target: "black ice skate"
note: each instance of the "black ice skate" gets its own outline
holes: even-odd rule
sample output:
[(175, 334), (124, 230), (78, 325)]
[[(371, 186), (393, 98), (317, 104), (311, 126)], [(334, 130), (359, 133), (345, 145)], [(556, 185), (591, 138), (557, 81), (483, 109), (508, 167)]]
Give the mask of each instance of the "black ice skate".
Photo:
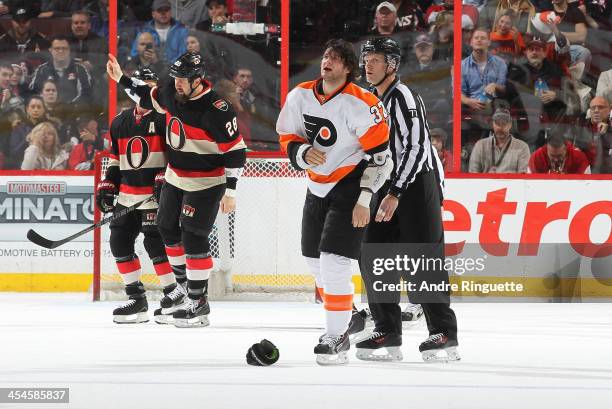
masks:
[(318, 345), (315, 346), (314, 351), (316, 355), (316, 362), (320, 365), (342, 365), (348, 363), (348, 357), (347, 352), (350, 348), (348, 332), (345, 332), (344, 334), (336, 336), (326, 334), (321, 337)]
[(176, 283), (163, 288), (164, 297), (160, 301), (161, 308), (156, 309), (154, 313), (154, 319), (157, 324), (169, 324), (173, 323), (173, 313), (182, 307), (186, 303), (187, 295), (187, 291), (183, 285)]
[(113, 311), (113, 322), (120, 324), (143, 323), (150, 321), (147, 313), (148, 309), (148, 305), (146, 297), (131, 296), (129, 301), (124, 305), (118, 308)]
[(413, 304), (409, 303), (401, 314), (402, 326), (405, 329), (409, 328), (417, 324), (420, 319), (422, 318), (423, 314), (423, 310), (421, 304)]
[(401, 350), (402, 338), (399, 334), (380, 331), (374, 331), (368, 338), (356, 344), (356, 358), (367, 361), (401, 361), (403, 357)]
[(203, 327), (209, 325), (208, 315), (210, 312), (210, 307), (206, 296), (203, 296), (196, 300), (186, 297), (186, 303), (179, 309), (173, 313), (173, 322), (175, 326), (180, 328)]
[(441, 333), (432, 335), (419, 346), (419, 350), (422, 354), (423, 360), (426, 362), (440, 362), (459, 361), (460, 357), (457, 350), (458, 342), (455, 340), (449, 338), (445, 335)]

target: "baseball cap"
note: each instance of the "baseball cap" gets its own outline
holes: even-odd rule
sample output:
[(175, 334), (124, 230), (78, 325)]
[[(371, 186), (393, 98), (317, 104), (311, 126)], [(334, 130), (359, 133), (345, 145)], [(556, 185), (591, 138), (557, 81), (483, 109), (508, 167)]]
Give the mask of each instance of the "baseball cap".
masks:
[(547, 47), (546, 46), (547, 40), (543, 38), (544, 37), (538, 34), (526, 33), (525, 36), (525, 44), (528, 49), (531, 46), (539, 46), (543, 48)]
[(436, 136), (446, 141), (448, 137), (447, 133), (441, 128), (432, 128), (430, 132), (430, 136), (432, 137)]
[(152, 10), (158, 10), (161, 8), (171, 8), (171, 4), (169, 0), (154, 0), (153, 4), (152, 5)]
[(415, 40), (415, 46), (418, 46), (424, 44), (429, 45), (433, 45), (433, 42), (430, 36), (426, 34), (421, 34), (417, 36)]
[(512, 118), (508, 109), (504, 108), (497, 108), (494, 113), (492, 117), (492, 119), (495, 123), (497, 121), (512, 122)]
[(392, 12), (396, 13), (397, 11), (396, 7), (391, 3), (387, 1), (386, 1), (379, 3), (379, 4), (376, 8), (376, 12), (379, 12), (382, 8), (386, 8), (390, 10)]
[(29, 10), (23, 7), (16, 7), (12, 12), (12, 19), (16, 21), (30, 20), (32, 18), (31, 14)]

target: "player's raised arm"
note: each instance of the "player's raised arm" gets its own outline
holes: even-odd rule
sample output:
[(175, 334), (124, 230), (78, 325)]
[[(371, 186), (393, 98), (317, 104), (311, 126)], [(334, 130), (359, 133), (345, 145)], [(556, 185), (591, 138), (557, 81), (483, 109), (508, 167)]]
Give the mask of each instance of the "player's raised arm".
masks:
[(157, 87), (150, 87), (141, 81), (134, 80), (124, 75), (124, 74), (115, 56), (109, 53), (109, 60), (107, 63), (107, 72), (110, 78), (119, 83), (130, 90), (140, 98), (138, 102), (141, 107), (151, 110), (155, 109), (158, 113), (164, 113), (165, 111), (156, 99), (155, 96), (157, 93)]

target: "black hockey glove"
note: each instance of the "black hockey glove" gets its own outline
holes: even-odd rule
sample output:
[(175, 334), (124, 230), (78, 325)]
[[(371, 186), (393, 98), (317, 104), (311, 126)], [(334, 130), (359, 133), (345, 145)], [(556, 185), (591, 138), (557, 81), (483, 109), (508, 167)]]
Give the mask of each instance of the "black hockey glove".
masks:
[(153, 192), (155, 197), (155, 200), (159, 203), (163, 186), (165, 183), (165, 171), (163, 171), (155, 175)]
[(104, 213), (112, 212), (115, 207), (114, 202), (115, 196), (118, 192), (116, 185), (112, 182), (108, 180), (103, 180), (98, 183), (96, 190), (96, 203), (99, 209)]
[(273, 343), (265, 339), (258, 343), (252, 345), (247, 352), (246, 356), (247, 364), (255, 366), (268, 366), (273, 364), (278, 361), (279, 357), (279, 351)]

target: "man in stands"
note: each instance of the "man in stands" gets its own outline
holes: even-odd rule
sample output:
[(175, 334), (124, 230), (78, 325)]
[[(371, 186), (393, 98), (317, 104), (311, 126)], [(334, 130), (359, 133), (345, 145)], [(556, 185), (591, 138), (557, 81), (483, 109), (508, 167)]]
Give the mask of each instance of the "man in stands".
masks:
[(34, 16), (32, 10), (22, 6), (12, 8), (11, 13), (12, 14), (11, 27), (7, 32), (0, 37), (0, 58), (6, 61), (13, 61), (22, 58), (27, 58), (31, 64), (36, 65), (42, 62), (42, 56), (36, 56), (29, 54), (44, 52), (49, 48), (50, 44), (45, 36), (32, 27), (31, 20)]
[(68, 37), (70, 42), (71, 54), (75, 59), (86, 67), (90, 73), (94, 73), (94, 67), (97, 71), (104, 70), (104, 60), (106, 55), (107, 41), (102, 39), (97, 35), (91, 31), (90, 17), (88, 13), (83, 11), (75, 11), (71, 17), (71, 32)]
[(569, 174), (590, 174), (591, 170), (588, 159), (584, 153), (565, 138), (565, 126), (560, 124), (555, 124), (548, 132), (546, 145), (536, 150), (531, 156), (529, 163), (529, 173)]

